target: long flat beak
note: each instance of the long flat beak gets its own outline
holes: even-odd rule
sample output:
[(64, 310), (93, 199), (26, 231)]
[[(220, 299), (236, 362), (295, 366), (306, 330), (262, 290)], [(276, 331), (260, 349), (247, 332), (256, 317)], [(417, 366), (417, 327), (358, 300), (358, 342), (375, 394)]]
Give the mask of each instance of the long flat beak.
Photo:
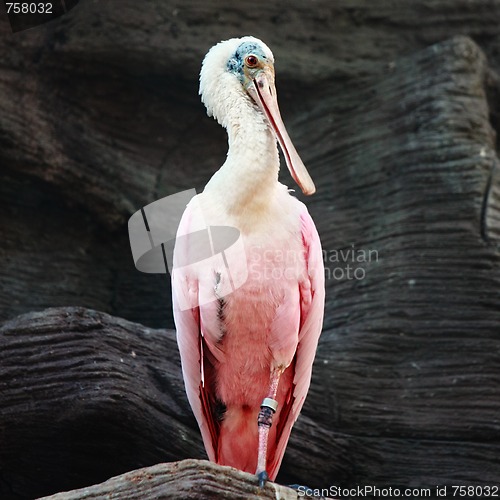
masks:
[(262, 70), (252, 81), (247, 90), (251, 96), (266, 116), (277, 138), (283, 152), (287, 166), (293, 178), (305, 195), (312, 195), (316, 190), (315, 186), (306, 168), (298, 154), (287, 132), (281, 117), (279, 109), (273, 75), (271, 71)]

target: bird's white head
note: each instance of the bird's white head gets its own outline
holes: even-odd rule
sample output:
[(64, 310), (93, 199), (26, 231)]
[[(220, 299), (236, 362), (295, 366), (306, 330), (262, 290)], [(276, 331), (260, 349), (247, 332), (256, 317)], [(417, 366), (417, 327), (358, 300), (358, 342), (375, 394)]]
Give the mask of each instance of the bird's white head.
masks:
[(273, 131), (281, 147), (288, 167), (292, 176), (305, 194), (312, 194), (316, 191), (314, 184), (290, 139), (280, 115), (274, 80), (274, 57), (268, 46), (257, 38), (248, 36), (220, 42), (209, 50), (203, 62), (200, 77), (200, 95), (209, 115), (214, 117), (223, 126), (227, 128), (231, 126), (231, 117), (236, 109), (241, 109), (241, 105), (249, 106), (256, 120), (260, 120)]

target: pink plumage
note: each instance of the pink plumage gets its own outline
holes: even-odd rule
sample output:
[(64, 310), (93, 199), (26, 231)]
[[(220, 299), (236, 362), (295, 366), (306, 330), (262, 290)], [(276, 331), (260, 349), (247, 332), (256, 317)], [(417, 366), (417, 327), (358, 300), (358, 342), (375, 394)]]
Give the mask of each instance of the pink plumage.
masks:
[[(188, 398), (200, 428), (207, 453), (211, 460), (274, 479), (278, 472), (293, 425), (302, 407), (309, 387), (313, 362), (322, 326), (325, 291), (321, 244), (314, 224), (305, 206), (290, 194), (277, 179), (279, 160), (276, 141), (280, 143), (292, 175), (305, 192), (314, 193), (314, 185), (286, 133), (277, 106), (272, 53), (261, 41), (251, 37), (221, 42), (209, 52), (203, 64), (200, 81), (200, 92), (209, 112), (229, 131), (229, 150), (227, 160), (201, 193), (187, 207), (178, 230), (180, 244), (175, 247), (172, 277), (174, 314), (184, 379)], [(208, 227), (226, 227), (238, 229), (238, 243), (223, 255), (197, 262), (188, 256), (196, 245), (194, 234)]]

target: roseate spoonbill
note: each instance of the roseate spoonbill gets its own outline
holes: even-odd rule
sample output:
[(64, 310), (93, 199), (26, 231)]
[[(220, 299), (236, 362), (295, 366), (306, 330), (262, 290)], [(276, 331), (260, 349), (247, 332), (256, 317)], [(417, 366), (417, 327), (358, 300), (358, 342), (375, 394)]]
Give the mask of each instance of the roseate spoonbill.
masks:
[[(325, 294), (321, 244), (315, 226), (304, 204), (289, 194), (287, 187), (278, 182), (279, 158), (278, 141), (292, 176), (305, 194), (315, 193), (315, 186), (289, 138), (279, 113), (274, 82), (274, 60), (272, 52), (263, 42), (253, 37), (229, 39), (216, 45), (205, 56), (200, 75), (200, 94), (209, 114), (228, 130), (229, 149), (226, 161), (210, 180), (203, 191), (188, 204), (179, 226), (172, 273), (174, 316), (187, 396), (199, 425), (208, 457), (213, 461), (257, 474), (261, 486), (277, 475), (293, 425), (303, 405), (310, 383), (313, 362), (322, 326)], [(207, 260), (194, 266), (185, 265), (186, 253), (191, 251), (190, 234), (206, 226), (226, 226), (238, 229), (244, 252), (230, 262), (230, 276), (221, 260)], [(230, 293), (222, 294), (223, 284), (243, 277), (245, 282)]]

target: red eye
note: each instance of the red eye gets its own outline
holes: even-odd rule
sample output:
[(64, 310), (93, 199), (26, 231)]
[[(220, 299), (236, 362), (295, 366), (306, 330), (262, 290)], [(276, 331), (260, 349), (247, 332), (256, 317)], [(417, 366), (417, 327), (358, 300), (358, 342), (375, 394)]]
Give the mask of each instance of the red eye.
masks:
[(245, 58), (245, 62), (248, 67), (252, 68), (258, 65), (258, 58), (254, 55), (249, 55)]

